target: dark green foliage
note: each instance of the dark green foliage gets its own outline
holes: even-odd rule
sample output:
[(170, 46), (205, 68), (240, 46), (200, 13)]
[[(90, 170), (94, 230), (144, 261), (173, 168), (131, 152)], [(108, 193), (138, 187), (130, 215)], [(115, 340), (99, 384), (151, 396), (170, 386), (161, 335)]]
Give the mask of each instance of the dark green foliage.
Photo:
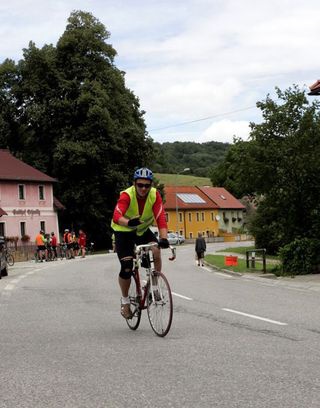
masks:
[(151, 165), (154, 172), (163, 173), (175, 174), (185, 168), (190, 168), (189, 174), (201, 177), (209, 177), (212, 167), (223, 160), (230, 145), (226, 143), (213, 142), (201, 143), (203, 144), (192, 142), (178, 142), (168, 143), (169, 142), (161, 144), (155, 143), (155, 154)]
[(19, 158), (59, 180), (55, 193), (66, 208), (61, 218), (63, 227), (77, 228), (82, 227), (99, 242), (105, 241), (114, 207), (119, 191), (129, 185), (135, 168), (148, 165), (153, 153), (152, 140), (147, 136), (143, 115), (136, 97), (125, 85), (124, 74), (114, 66), (115, 49), (107, 41), (109, 34), (103, 25), (89, 13), (75, 11), (70, 15), (66, 29), (56, 46), (46, 45), (39, 50), (31, 41), (28, 48), (24, 50), (23, 59), (17, 64), (8, 60), (0, 65), (0, 146), (8, 148)]
[(213, 172), (211, 177), (213, 184), (219, 183), (237, 196), (248, 195), (255, 195), (261, 197), (255, 217), (252, 217), (248, 226), (256, 239), (258, 246), (267, 248), (268, 253), (275, 253), (280, 247), (288, 244), (298, 238), (319, 239), (320, 235), (320, 178), (318, 174), (320, 166), (320, 123), (319, 102), (315, 101), (310, 104), (304, 92), (296, 86), (283, 92), (277, 89), (277, 103), (269, 97), (256, 105), (262, 110), (263, 120), (261, 124), (251, 124), (251, 132), (250, 141), (246, 142), (239, 140), (231, 146), (224, 161)]
[(312, 273), (320, 273), (320, 239), (310, 239), (306, 238), (298, 239), (298, 238), (286, 245), (280, 249), (279, 254), (282, 264), (282, 274), (287, 275), (296, 275)]

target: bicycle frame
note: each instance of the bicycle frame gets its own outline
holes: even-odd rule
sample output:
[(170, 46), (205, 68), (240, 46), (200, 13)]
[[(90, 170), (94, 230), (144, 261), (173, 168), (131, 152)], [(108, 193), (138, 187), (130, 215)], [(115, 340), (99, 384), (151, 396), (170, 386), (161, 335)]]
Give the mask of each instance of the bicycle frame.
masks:
[[(133, 275), (136, 282), (139, 300), (139, 307), (141, 311), (147, 308), (146, 300), (149, 286), (151, 284), (152, 286), (152, 278), (156, 276), (156, 272), (154, 268), (154, 260), (153, 256), (152, 247), (159, 245), (156, 243), (150, 243), (136, 246), (134, 262)], [(141, 286), (140, 271), (139, 270), (142, 266), (146, 271), (147, 280), (145, 285), (143, 287)], [(176, 257), (176, 247), (168, 246), (171, 251), (172, 255), (169, 260), (173, 261)], [(142, 265), (144, 255), (149, 262), (149, 268)], [(152, 290), (152, 299), (154, 302), (154, 294)]]

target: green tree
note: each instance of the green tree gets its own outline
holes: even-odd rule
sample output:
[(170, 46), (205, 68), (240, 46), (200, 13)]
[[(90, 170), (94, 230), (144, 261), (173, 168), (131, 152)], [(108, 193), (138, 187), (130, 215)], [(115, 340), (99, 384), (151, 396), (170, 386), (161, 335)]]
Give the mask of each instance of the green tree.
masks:
[(16, 120), (18, 113), (16, 102), (16, 98), (13, 89), (18, 79), (18, 71), (16, 65), (13, 60), (6, 59), (0, 66), (0, 146), (4, 148), (10, 147), (15, 151), (19, 138), (19, 126)]
[(191, 142), (176, 142), (171, 143), (167, 142), (162, 144), (158, 143), (154, 143), (156, 153), (153, 158), (152, 164), (152, 168), (155, 172), (164, 173), (175, 174), (183, 169), (187, 167), (190, 168), (190, 174), (202, 177), (208, 177), (212, 167), (216, 164), (222, 161), (230, 145), (226, 143), (214, 142), (201, 143)]
[[(107, 41), (110, 35), (104, 26), (92, 14), (80, 11), (71, 12), (66, 29), (56, 46), (46, 45), (39, 50), (31, 41), (28, 48), (24, 49), (23, 58), (17, 65), (7, 62), (7, 67), (2, 64), (2, 86), (0, 103), (5, 105), (9, 114), (0, 116), (1, 144), (7, 146), (18, 156), (32, 165), (58, 179), (56, 194), (66, 208), (62, 217), (62, 225), (76, 228), (82, 226), (98, 240), (104, 241), (116, 199), (120, 190), (129, 184), (135, 168), (149, 164), (153, 151), (152, 141), (147, 135), (143, 118), (144, 112), (140, 109), (139, 100), (125, 85), (124, 73), (116, 67), (114, 61), (117, 52)], [(8, 127), (14, 124), (18, 127), (18, 132), (9, 131)], [(10, 110), (13, 106), (17, 106), (16, 117)], [(11, 134), (20, 135), (15, 141)], [(6, 95), (5, 85), (9, 88)]]
[[(304, 92), (300, 90), (296, 85), (283, 92), (276, 88), (278, 100), (274, 101), (268, 96), (265, 101), (260, 102), (256, 105), (262, 110), (263, 120), (261, 124), (251, 124), (250, 141), (246, 142), (239, 140), (230, 149), (224, 162), (220, 166), (220, 184), (241, 195), (256, 194), (262, 196), (256, 215), (253, 219), (251, 229), (256, 238), (257, 245), (265, 247), (274, 252), (281, 246), (288, 244), (298, 237), (318, 238), (320, 234), (319, 216), (320, 212), (320, 180), (317, 174), (320, 164), (320, 153), (319, 102), (309, 103)], [(215, 183), (219, 174), (216, 168), (211, 181)]]

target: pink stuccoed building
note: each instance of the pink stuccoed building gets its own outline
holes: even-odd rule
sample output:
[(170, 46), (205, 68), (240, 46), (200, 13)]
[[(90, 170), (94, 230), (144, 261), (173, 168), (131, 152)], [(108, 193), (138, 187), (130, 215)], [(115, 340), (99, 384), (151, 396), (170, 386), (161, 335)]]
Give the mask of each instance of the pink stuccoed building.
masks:
[(0, 236), (13, 237), (19, 237), (18, 246), (22, 237), (28, 235), (30, 238), (30, 242), (34, 242), (36, 236), (41, 229), (48, 233), (55, 232), (56, 236), (59, 237), (58, 215), (57, 211), (64, 208), (53, 196), (53, 185), (57, 180), (43, 173), (29, 165), (17, 159), (7, 150), (0, 149)]

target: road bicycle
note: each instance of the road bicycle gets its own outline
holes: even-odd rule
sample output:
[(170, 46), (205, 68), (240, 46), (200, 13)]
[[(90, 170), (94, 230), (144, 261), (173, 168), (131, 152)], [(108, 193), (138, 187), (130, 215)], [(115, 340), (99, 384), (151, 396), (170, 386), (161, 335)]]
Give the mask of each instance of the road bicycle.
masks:
[[(136, 246), (135, 251), (134, 264), (129, 291), (130, 306), (132, 318), (125, 320), (130, 329), (135, 330), (139, 327), (142, 310), (147, 309), (147, 312), (150, 325), (156, 335), (163, 337), (167, 335), (171, 326), (173, 315), (173, 303), (171, 290), (167, 279), (163, 273), (155, 271), (152, 247), (159, 245), (156, 243), (141, 245)], [(141, 287), (141, 282), (139, 270), (140, 266), (144, 268), (146, 272), (146, 281)], [(172, 255), (168, 260), (174, 260), (176, 256), (175, 248), (170, 246)]]
[(14, 257), (10, 249), (6, 247), (5, 247), (4, 251), (5, 253), (5, 257), (6, 261), (9, 266), (13, 266), (15, 261), (14, 258)]
[(88, 246), (86, 248), (86, 255), (92, 255), (94, 252), (94, 242), (90, 242)]
[(63, 258), (69, 259), (71, 258), (70, 249), (68, 252), (68, 247), (66, 243), (59, 243), (61, 244), (57, 247), (57, 251), (61, 260), (65, 259)]

